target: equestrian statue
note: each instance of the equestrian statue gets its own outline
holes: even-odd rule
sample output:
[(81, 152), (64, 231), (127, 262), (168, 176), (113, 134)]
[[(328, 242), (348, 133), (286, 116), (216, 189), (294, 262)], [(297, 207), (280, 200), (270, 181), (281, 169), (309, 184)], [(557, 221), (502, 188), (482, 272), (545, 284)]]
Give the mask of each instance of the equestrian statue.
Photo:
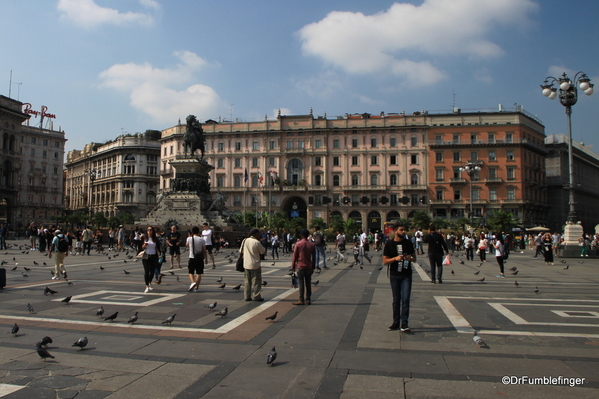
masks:
[(194, 155), (195, 151), (199, 149), (201, 153), (200, 160), (202, 160), (204, 156), (205, 140), (202, 127), (195, 115), (190, 115), (186, 118), (187, 124), (186, 131), (184, 135), (185, 155), (187, 155), (187, 149), (191, 150), (190, 151), (190, 155)]

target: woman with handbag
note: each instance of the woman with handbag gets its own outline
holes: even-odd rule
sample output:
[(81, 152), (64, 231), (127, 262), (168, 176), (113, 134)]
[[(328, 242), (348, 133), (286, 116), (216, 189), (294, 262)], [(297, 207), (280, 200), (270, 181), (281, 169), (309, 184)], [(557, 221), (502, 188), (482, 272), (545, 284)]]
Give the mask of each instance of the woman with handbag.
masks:
[(158, 238), (153, 227), (149, 226), (145, 235), (145, 239), (141, 247), (145, 254), (142, 257), (142, 261), (144, 269), (144, 277), (146, 288), (144, 293), (148, 293), (153, 289), (151, 285), (155, 270), (158, 266), (158, 262), (160, 251)]
[(479, 255), (481, 262), (486, 262), (486, 252), (488, 244), (488, 241), (484, 234), (481, 233), (480, 240), (478, 244), (478, 248), (477, 252)]

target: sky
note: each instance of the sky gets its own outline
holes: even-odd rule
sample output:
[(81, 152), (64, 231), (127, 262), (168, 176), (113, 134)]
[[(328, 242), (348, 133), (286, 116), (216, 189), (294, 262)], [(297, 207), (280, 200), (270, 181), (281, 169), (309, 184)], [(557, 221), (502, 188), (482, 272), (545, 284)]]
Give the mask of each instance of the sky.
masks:
[[(64, 129), (67, 140), (66, 150), (82, 149), (86, 143), (111, 140), (122, 134), (167, 129), (192, 113), (200, 119), (255, 121), (276, 118), (279, 108), (283, 115), (309, 114), (331, 118), (349, 113), (436, 112), (454, 109), (496, 111), (501, 103), (506, 110), (520, 105), (543, 122), (546, 134), (568, 133), (564, 106), (541, 95), (540, 86), (548, 75), (558, 77), (565, 72), (571, 77), (583, 70), (598, 88), (592, 97), (581, 92), (572, 114), (573, 139), (599, 150), (599, 1), (571, 0), (422, 0), (418, 1), (348, 0), (253, 0), (0, 0), (0, 94), (31, 104), (35, 111), (46, 105), (49, 113), (55, 114), (54, 129)], [(32, 117), (30, 124), (40, 124), (40, 119)]]

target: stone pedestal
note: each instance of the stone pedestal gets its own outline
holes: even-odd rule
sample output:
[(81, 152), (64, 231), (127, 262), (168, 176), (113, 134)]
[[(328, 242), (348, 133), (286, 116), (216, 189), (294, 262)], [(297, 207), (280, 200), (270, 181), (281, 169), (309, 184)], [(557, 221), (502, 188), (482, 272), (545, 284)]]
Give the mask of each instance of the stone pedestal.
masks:
[(570, 257), (580, 257), (581, 249), (579, 245), (579, 238), (583, 236), (584, 230), (579, 220), (577, 223), (567, 222), (564, 228), (564, 235), (563, 237), (564, 241), (561, 246), (559, 253), (559, 257), (565, 258)]

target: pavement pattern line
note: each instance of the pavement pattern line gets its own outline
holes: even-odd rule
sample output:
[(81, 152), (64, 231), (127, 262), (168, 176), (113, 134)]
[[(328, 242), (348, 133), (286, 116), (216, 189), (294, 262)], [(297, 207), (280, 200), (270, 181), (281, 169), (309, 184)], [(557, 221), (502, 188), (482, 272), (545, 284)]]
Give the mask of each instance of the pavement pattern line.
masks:
[[(598, 324), (567, 323), (541, 322), (528, 322), (523, 318), (519, 316), (514, 312), (508, 309), (501, 303), (487, 303), (515, 324), (524, 325), (534, 325), (555, 326), (578, 327), (588, 327), (595, 328), (599, 327)], [(528, 304), (526, 304), (519, 304), (524, 306)], [(508, 304), (511, 305), (518, 305), (516, 304)]]
[[(78, 321), (63, 319), (36, 317), (23, 317), (4, 315), (0, 315), (0, 319), (47, 322), (48, 323), (58, 323), (70, 325), (85, 325), (99, 327), (110, 327), (126, 329), (153, 330), (175, 331), (186, 332), (199, 332), (221, 334), (226, 334), (264, 311), (275, 305), (296, 291), (294, 289), (290, 289), (286, 291), (225, 324), (215, 329), (180, 327), (175, 327), (171, 326), (167, 328), (159, 325), (123, 324), (117, 324), (104, 322)], [(132, 304), (126, 304), (125, 305), (131, 306)], [(60, 301), (59, 299), (54, 301)], [(139, 306), (137, 303), (135, 306)]]
[[(463, 333), (472, 334), (475, 330), (470, 323), (466, 320), (449, 299), (451, 298), (493, 300), (501, 299), (508, 300), (522, 300), (522, 298), (502, 298), (480, 297), (465, 297), (443, 296), (434, 296), (434, 298), (454, 327), (458, 333)], [(510, 331), (486, 330), (482, 329), (477, 331), (479, 335), (516, 335), (520, 336), (549, 337), (589, 338), (599, 338), (599, 334), (581, 333), (542, 332), (526, 331)], [(580, 302), (580, 300), (560, 299), (540, 299), (533, 300), (542, 301), (566, 301), (564, 302), (575, 301)], [(549, 323), (527, 323), (523, 318), (524, 324), (549, 325), (556, 325)], [(574, 324), (569, 324), (559, 323), (560, 326), (569, 326)], [(599, 301), (588, 300), (591, 302), (599, 302)], [(518, 316), (514, 315), (518, 319), (522, 319)], [(597, 325), (593, 325), (590, 327), (597, 327)]]
[(18, 391), (24, 388), (26, 387), (24, 386), (10, 384), (6, 384), (0, 383), (0, 397), (3, 397)]
[[(149, 306), (170, 300), (175, 300), (186, 295), (182, 293), (178, 294), (160, 293), (148, 293), (140, 294), (136, 292), (101, 290), (85, 294), (77, 295), (72, 295), (71, 302), (94, 304), (100, 304), (143, 307)], [(107, 295), (110, 294), (119, 294), (127, 296), (131, 299), (131, 302), (122, 302), (97, 299), (99, 300), (87, 300), (81, 299), (93, 296)], [(156, 299), (140, 302), (132, 302), (136, 299), (143, 298), (151, 298), (153, 295)], [(58, 298), (56, 299), (52, 299), (53, 302), (60, 302), (64, 299)]]

